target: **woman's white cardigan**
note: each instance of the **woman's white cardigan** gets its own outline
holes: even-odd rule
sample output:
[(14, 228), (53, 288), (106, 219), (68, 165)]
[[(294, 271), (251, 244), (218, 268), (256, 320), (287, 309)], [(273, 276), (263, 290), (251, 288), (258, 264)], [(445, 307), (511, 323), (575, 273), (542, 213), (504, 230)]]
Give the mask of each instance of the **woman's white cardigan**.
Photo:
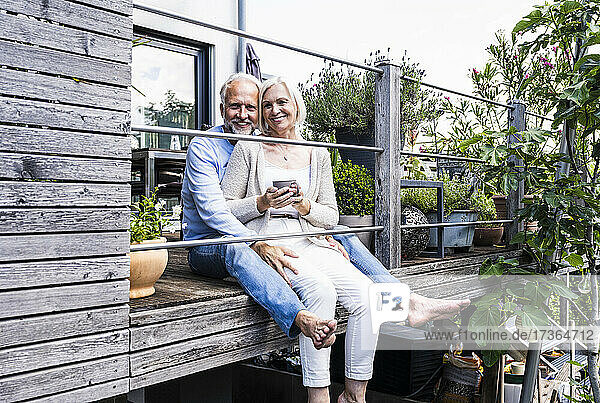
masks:
[[(265, 183), (265, 158), (262, 143), (252, 142), (239, 141), (235, 147), (228, 164), (225, 176), (222, 182), (222, 188), (230, 210), (236, 217), (250, 229), (260, 234), (265, 234), (270, 214), (269, 210), (263, 213), (258, 212), (257, 201), (257, 196), (263, 195), (268, 187)], [(303, 189), (305, 198), (310, 200), (310, 209), (309, 214), (299, 217), (302, 230), (306, 232), (333, 228), (338, 222), (339, 216), (333, 182), (330, 156), (326, 148), (312, 148), (311, 155), (310, 186), (308, 190)]]

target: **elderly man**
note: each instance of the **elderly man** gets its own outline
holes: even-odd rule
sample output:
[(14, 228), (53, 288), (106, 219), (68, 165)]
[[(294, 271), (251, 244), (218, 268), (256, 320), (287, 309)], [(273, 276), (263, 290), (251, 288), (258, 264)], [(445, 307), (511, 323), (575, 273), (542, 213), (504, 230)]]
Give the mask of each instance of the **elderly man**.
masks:
[[(188, 258), (191, 269), (199, 274), (217, 278), (234, 276), (246, 292), (268, 311), (277, 323), (288, 336), (295, 337), (301, 332), (312, 339), (316, 348), (327, 347), (333, 342), (336, 323), (332, 318), (319, 318), (307, 310), (290, 287), (283, 266), (296, 272), (289, 257), (296, 257), (295, 253), (288, 249), (269, 245), (264, 242), (247, 243), (232, 243), (220, 245), (198, 246), (191, 249)], [(190, 143), (187, 154), (185, 174), (182, 191), (184, 210), (183, 225), (185, 241), (226, 236), (241, 237), (256, 235), (236, 219), (228, 209), (220, 187), (235, 142), (222, 139), (195, 137)], [(257, 124), (259, 83), (253, 76), (239, 73), (231, 76), (222, 86), (220, 111), (224, 121), (224, 125), (215, 127), (211, 131), (241, 134), (252, 134)], [(376, 282), (398, 282), (362, 244), (354, 234), (336, 237), (339, 243), (329, 237), (330, 242), (341, 250), (357, 268)], [(409, 324), (418, 325), (429, 320), (449, 316), (467, 305), (469, 301), (446, 301), (429, 299), (413, 293), (409, 304)]]

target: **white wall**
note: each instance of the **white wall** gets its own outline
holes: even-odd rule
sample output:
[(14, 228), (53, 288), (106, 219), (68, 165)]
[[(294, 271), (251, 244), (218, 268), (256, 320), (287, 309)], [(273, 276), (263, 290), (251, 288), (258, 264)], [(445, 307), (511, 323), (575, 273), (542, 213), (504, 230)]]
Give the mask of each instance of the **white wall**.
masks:
[[(141, 27), (148, 28), (202, 42), (211, 46), (212, 80), (213, 89), (212, 94), (213, 115), (211, 121), (219, 125), (222, 121), (218, 110), (220, 100), (218, 92), (223, 81), (231, 74), (237, 71), (237, 57), (238, 37), (234, 36), (150, 13), (134, 9), (134, 24)], [(192, 18), (233, 28), (237, 28), (237, 0), (173, 0), (169, 1), (159, 0), (142, 0), (143, 3), (152, 6), (188, 16)]]

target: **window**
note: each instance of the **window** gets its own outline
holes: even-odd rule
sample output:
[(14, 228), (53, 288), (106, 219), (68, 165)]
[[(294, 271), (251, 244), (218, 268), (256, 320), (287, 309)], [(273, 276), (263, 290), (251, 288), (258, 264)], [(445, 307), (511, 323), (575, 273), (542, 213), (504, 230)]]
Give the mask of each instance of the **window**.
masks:
[[(132, 123), (195, 129), (209, 123), (209, 102), (208, 89), (209, 85), (208, 64), (208, 47), (181, 39), (173, 38), (147, 31), (135, 31), (132, 61)], [(137, 133), (135, 148), (179, 149), (184, 148), (189, 142), (189, 136), (176, 136), (154, 133)]]

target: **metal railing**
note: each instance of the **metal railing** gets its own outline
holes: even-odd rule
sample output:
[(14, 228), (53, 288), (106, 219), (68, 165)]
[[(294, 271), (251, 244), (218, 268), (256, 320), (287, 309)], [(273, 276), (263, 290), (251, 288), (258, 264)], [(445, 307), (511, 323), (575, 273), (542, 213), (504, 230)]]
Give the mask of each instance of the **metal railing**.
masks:
[(199, 136), (203, 137), (224, 139), (242, 141), (285, 144), (329, 148), (358, 150), (379, 153), (384, 152), (384, 149), (380, 147), (355, 145), (301, 140), (288, 139), (272, 137), (248, 135), (210, 131), (204, 131), (200, 130), (144, 125), (132, 125), (131, 130), (136, 131), (188, 136), (193, 137)]
[(179, 248), (185, 248), (198, 246), (213, 245), (236, 243), (243, 243), (290, 238), (330, 235), (339, 235), (353, 233), (383, 231), (383, 226), (368, 226), (364, 227), (356, 227), (345, 229), (305, 232), (265, 235), (258, 235), (246, 237), (227, 237), (204, 239), (185, 241), (176, 241), (159, 244), (147, 244), (131, 245), (129, 250), (134, 251)]

